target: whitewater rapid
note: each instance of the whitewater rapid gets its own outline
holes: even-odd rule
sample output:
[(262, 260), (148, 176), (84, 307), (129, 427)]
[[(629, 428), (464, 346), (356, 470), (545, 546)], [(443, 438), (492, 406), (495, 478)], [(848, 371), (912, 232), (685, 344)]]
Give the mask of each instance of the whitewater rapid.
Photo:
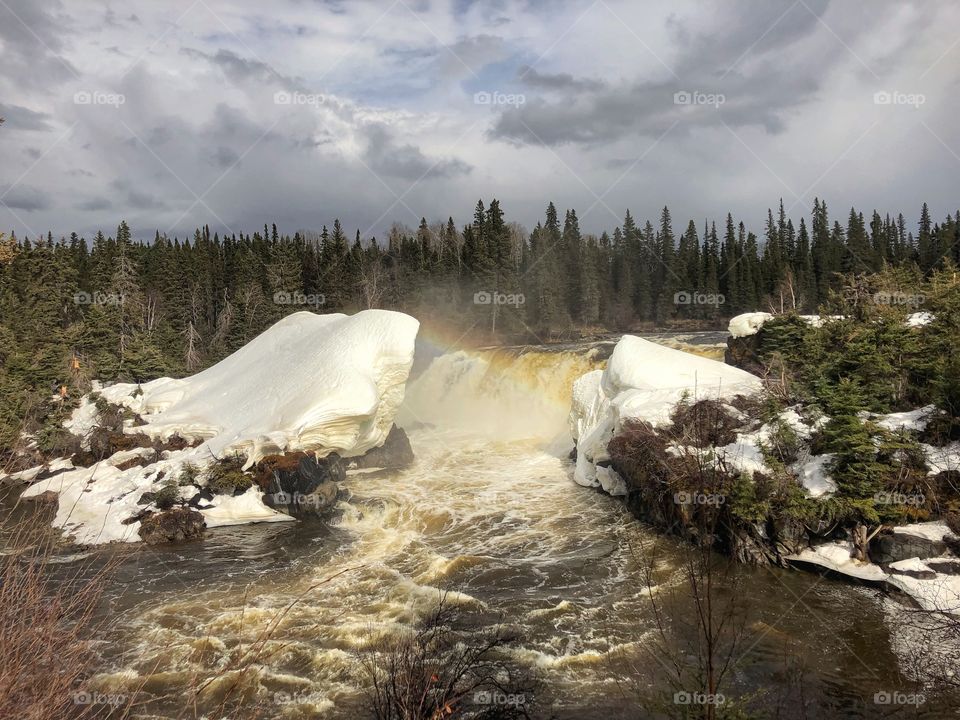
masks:
[[(508, 622), (521, 638), (509, 651), (515, 661), (540, 672), (549, 691), (543, 700), (563, 718), (633, 716), (629, 679), (654, 626), (637, 552), (640, 543), (659, 548), (656, 572), (661, 589), (678, 588), (684, 579), (673, 541), (644, 531), (617, 499), (573, 483), (568, 417), (573, 379), (603, 364), (597, 348), (561, 352), (456, 352), (437, 357), (409, 386), (397, 422), (408, 431), (416, 457), (415, 465), (401, 472), (352, 472), (342, 484), (337, 516), (324, 527), (245, 527), (181, 548), (145, 549), (136, 582), (140, 597), (117, 616), (111, 643), (104, 651), (104, 671), (93, 682), (103, 692), (130, 692), (145, 686), (156, 695), (150, 706), (158, 714), (175, 715), (187, 687), (212, 680), (203, 709), (209, 710), (228, 689), (265, 702), (278, 717), (361, 717), (362, 682), (355, 654), (385, 638), (409, 633), (434, 607), (442, 591), (469, 614), (478, 629)], [(255, 673), (221, 676), (234, 657), (276, 622)], [(772, 610), (789, 606), (776, 582), (761, 576), (753, 589)], [(826, 648), (833, 631), (811, 632), (805, 624), (795, 630)], [(813, 581), (796, 573), (789, 582), (803, 588)], [(770, 639), (760, 638), (756, 651), (763, 652)], [(856, 613), (868, 612), (861, 600)]]

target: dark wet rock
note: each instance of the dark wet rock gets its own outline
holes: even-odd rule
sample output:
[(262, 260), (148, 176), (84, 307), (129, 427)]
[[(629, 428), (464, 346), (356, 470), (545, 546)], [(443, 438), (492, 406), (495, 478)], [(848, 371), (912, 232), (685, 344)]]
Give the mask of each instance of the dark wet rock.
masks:
[(724, 363), (760, 376), (764, 375), (764, 368), (757, 355), (760, 344), (761, 331), (753, 335), (737, 338), (730, 336), (727, 340), (727, 346), (724, 353)]
[(736, 529), (732, 532), (730, 545), (731, 555), (739, 562), (756, 565), (774, 564), (778, 561), (764, 523), (754, 523)]
[(349, 463), (350, 468), (370, 468), (401, 469), (407, 467), (413, 463), (415, 458), (409, 439), (405, 431), (397, 426), (393, 425), (383, 445), (372, 449), (360, 457), (350, 458)]
[(772, 544), (780, 560), (780, 564), (785, 564), (782, 559), (784, 556), (798, 554), (809, 546), (809, 537), (807, 529), (801, 521), (793, 518), (778, 518), (769, 522), (769, 532)]
[(922, 558), (929, 558), (943, 555), (947, 548), (946, 543), (932, 540), (921, 536), (902, 533), (886, 532), (875, 536), (870, 543), (869, 552), (871, 560), (877, 563), (886, 564), (917, 557)]
[(300, 518), (310, 517), (324, 514), (333, 508), (339, 493), (339, 488), (336, 482), (329, 480), (322, 483), (309, 493), (279, 491), (269, 492), (264, 496), (263, 501), (267, 506), (284, 513)]
[(937, 572), (932, 569), (927, 570), (923, 569), (917, 569), (909, 568), (905, 569), (891, 568), (887, 567), (887, 571), (892, 573), (918, 579), (933, 579), (937, 576)]
[(342, 459), (335, 453), (319, 459), (311, 454), (303, 453), (293, 453), (281, 456), (269, 456), (263, 459), (258, 466), (258, 484), (269, 493), (285, 492), (291, 495), (298, 493), (302, 495), (309, 495), (325, 482), (339, 482), (345, 479), (345, 467)]
[(195, 508), (201, 508), (210, 507), (214, 498), (214, 494), (206, 488), (201, 488), (198, 492), (193, 495), (187, 502), (188, 505)]
[(139, 505), (147, 505), (155, 501), (156, 497), (156, 493), (148, 491), (148, 492), (143, 493), (136, 503)]
[(940, 560), (930, 560), (924, 561), (927, 566), (936, 573), (947, 575), (960, 575), (960, 560), (954, 559), (949, 559), (945, 558)]
[(319, 459), (310, 454), (300, 452), (265, 457), (258, 466), (257, 484), (265, 491), (264, 502), (269, 507), (297, 517), (307, 517), (325, 513), (334, 506), (338, 493), (338, 483), (346, 477), (345, 462), (335, 453)]
[(205, 521), (203, 515), (195, 510), (188, 508), (179, 508), (163, 512), (153, 513), (143, 518), (138, 532), (142, 540), (148, 544), (160, 544), (183, 541), (202, 537), (205, 529)]

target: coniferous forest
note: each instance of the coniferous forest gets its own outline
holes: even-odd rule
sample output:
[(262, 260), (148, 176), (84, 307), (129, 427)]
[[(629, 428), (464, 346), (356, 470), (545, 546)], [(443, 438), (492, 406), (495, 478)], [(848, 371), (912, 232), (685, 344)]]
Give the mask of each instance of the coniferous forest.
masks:
[(338, 220), (320, 233), (281, 234), (275, 224), (249, 234), (222, 236), (205, 226), (189, 238), (134, 239), (125, 221), (111, 235), (23, 238), (11, 233), (0, 245), (0, 446), (8, 449), (26, 424), (59, 421), (46, 415), (51, 394), (73, 399), (87, 391), (91, 380), (143, 380), (194, 373), (238, 349), (284, 315), (301, 310), (348, 313), (367, 308), (397, 309), (456, 332), (462, 342), (546, 342), (599, 332), (672, 326), (720, 328), (725, 317), (752, 310), (816, 312), (840, 288), (843, 277), (899, 266), (920, 275), (960, 260), (960, 210), (936, 223), (925, 204), (917, 221), (851, 209), (844, 222), (830, 217), (826, 203), (816, 199), (811, 217), (795, 225), (782, 208), (770, 212), (759, 235), (728, 214), (724, 221), (677, 227), (666, 206), (656, 221), (639, 222), (627, 211), (621, 226), (597, 236), (581, 232), (576, 211), (568, 210), (562, 219), (552, 203), (532, 233), (508, 221), (498, 200), (477, 203), (471, 224), (421, 222), (415, 231), (395, 224), (385, 239), (349, 237)]

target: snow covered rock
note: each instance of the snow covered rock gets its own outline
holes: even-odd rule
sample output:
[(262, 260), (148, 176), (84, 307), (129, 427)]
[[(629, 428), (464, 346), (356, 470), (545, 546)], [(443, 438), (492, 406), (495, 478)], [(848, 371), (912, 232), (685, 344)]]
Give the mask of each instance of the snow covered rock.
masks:
[[(148, 491), (155, 492), (182, 473), (188, 463), (201, 469), (219, 459), (240, 455), (247, 469), (268, 454), (303, 450), (322, 457), (335, 452), (344, 457), (358, 456), (383, 443), (390, 432), (412, 363), (419, 322), (406, 314), (381, 310), (367, 310), (354, 315), (295, 313), (283, 319), (221, 362), (191, 377), (180, 379), (163, 378), (142, 385), (120, 384), (100, 388), (100, 394), (107, 402), (127, 407), (142, 417), (146, 424), (124, 430), (163, 441), (175, 436), (201, 442), (194, 447), (165, 452), (160, 460), (140, 466), (117, 467), (116, 456), (89, 468), (78, 468), (35, 483), (22, 494), (27, 497), (51, 491), (59, 494), (59, 508), (55, 523), (84, 544), (138, 540), (139, 521), (129, 522), (144, 509), (136, 502)], [(217, 496), (210, 507), (202, 510), (208, 526), (291, 519), (266, 507), (255, 487), (240, 496)], [(88, 399), (80, 407), (67, 429), (90, 430), (92, 404)]]
[(821, 568), (857, 581), (869, 583), (883, 583), (887, 578), (887, 574), (878, 566), (871, 563), (865, 563), (855, 560), (853, 556), (853, 543), (847, 540), (826, 543), (806, 549), (799, 553), (786, 558), (791, 564)]
[(625, 421), (632, 419), (646, 421), (656, 428), (668, 424), (674, 407), (684, 398), (692, 402), (704, 399), (720, 400), (757, 392), (761, 389), (761, 381), (756, 376), (718, 361), (675, 350), (634, 336), (626, 335), (617, 344), (605, 370), (596, 370), (582, 376), (575, 382), (569, 424), (577, 449), (577, 462), (574, 478), (578, 484), (595, 487), (605, 485), (619, 493), (623, 488), (605, 472), (603, 482), (598, 477), (597, 464), (609, 459), (606, 448), (611, 438), (620, 431)]
[(101, 393), (110, 401), (123, 404), (142, 416), (147, 424), (136, 429), (152, 438), (166, 439), (176, 434), (188, 439), (202, 438), (207, 449), (217, 457), (238, 452), (246, 456), (247, 468), (265, 455), (293, 449), (315, 451), (322, 455), (335, 451), (344, 456), (359, 455), (383, 443), (389, 433), (412, 363), (418, 322), (406, 314), (381, 310), (366, 310), (355, 315), (296, 313), (283, 319), (242, 348), (210, 368), (185, 379), (162, 378), (141, 386), (139, 396), (135, 385), (114, 385)]
[(734, 317), (729, 321), (728, 328), (729, 333), (732, 337), (737, 338), (745, 337), (756, 334), (762, 327), (765, 322), (773, 318), (772, 314), (764, 312), (752, 312), (740, 314)]

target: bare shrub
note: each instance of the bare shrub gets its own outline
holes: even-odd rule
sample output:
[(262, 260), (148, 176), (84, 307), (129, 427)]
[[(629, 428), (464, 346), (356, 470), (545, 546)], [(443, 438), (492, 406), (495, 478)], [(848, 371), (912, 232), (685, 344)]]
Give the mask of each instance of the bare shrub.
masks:
[(712, 446), (723, 446), (736, 441), (736, 429), (740, 423), (721, 402), (709, 399), (702, 399), (691, 404), (682, 402), (676, 406), (671, 416), (673, 425), (668, 432), (680, 441), (700, 448)]
[(465, 718), (504, 719), (528, 717), (537, 683), (529, 671), (519, 668), (502, 651), (517, 639), (500, 625), (487, 632), (457, 631), (457, 624), (461, 619), (459, 611), (448, 604), (446, 593), (441, 593), (437, 605), (410, 636), (382, 640), (359, 652), (358, 659), (368, 682), (367, 705), (370, 715), (378, 720), (438, 720), (442, 718)]
[[(27, 514), (4, 526), (4, 554), (0, 562), (0, 710), (0, 717), (33, 720), (56, 720), (91, 717), (105, 708), (85, 703), (79, 694), (81, 681), (90, 674), (95, 658), (89, 643), (98, 633), (94, 615), (107, 579), (116, 564), (116, 555), (97, 565), (83, 561), (71, 570), (54, 573), (56, 535)], [(111, 717), (122, 717), (122, 709), (112, 708)]]

